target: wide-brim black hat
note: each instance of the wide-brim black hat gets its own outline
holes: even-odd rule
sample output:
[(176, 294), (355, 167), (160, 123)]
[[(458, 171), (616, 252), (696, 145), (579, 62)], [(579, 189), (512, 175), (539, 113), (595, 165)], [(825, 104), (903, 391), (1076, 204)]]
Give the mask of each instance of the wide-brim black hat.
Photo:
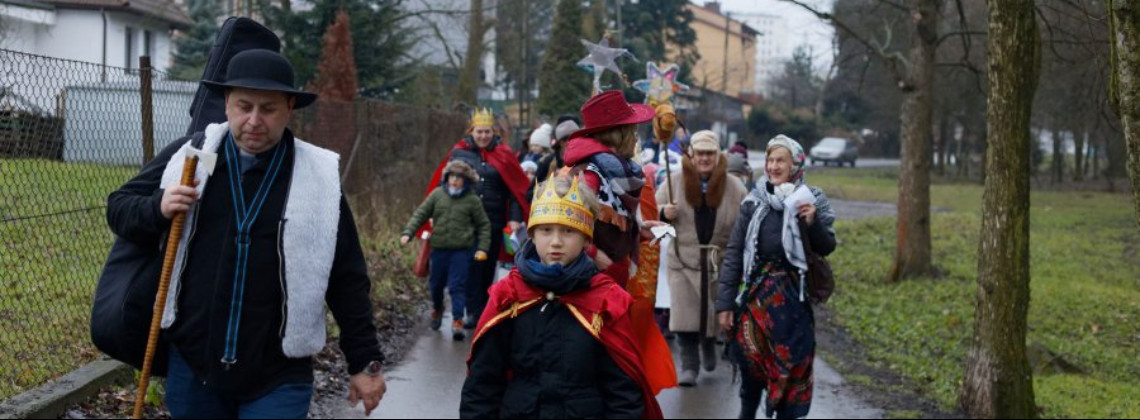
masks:
[(230, 88), (241, 88), (282, 92), (292, 95), (295, 99), (294, 109), (303, 108), (313, 103), (317, 98), (316, 94), (297, 89), (294, 85), (295, 80), (293, 68), (287, 59), (275, 52), (264, 49), (253, 49), (240, 52), (233, 56), (229, 62), (224, 81), (212, 81), (204, 80), (200, 83), (213, 90), (220, 91)]

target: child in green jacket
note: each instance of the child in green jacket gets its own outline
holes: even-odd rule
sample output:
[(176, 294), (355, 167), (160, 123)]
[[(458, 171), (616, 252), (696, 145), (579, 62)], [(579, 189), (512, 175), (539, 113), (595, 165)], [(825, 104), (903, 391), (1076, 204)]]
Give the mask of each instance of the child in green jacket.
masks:
[(445, 168), (442, 185), (436, 188), (418, 208), (404, 229), (401, 243), (406, 244), (420, 227), (430, 219), (432, 220), (430, 286), (433, 305), (431, 316), (431, 328), (438, 331), (442, 324), (443, 294), (445, 287), (450, 290), (452, 310), (452, 321), (453, 340), (460, 341), (466, 338), (462, 321), (466, 304), (466, 294), (465, 289), (469, 265), (472, 259), (481, 261), (486, 259), (491, 240), (490, 223), (484, 211), (480, 198), (473, 192), (475, 183), (479, 179), (476, 170), (468, 164), (454, 159)]

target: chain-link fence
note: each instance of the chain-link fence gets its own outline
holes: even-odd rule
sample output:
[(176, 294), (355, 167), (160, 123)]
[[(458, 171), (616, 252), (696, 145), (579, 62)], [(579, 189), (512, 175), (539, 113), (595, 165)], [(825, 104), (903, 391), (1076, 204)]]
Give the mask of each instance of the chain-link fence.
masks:
[[(0, 400), (40, 385), (99, 356), (89, 339), (89, 313), (98, 275), (114, 238), (105, 221), (106, 197), (137, 172), (144, 160), (141, 79), (138, 71), (0, 50), (0, 289)], [(464, 114), (376, 101), (341, 103), (320, 102), (297, 113), (291, 126), (299, 137), (340, 153), (345, 176), (344, 189), (351, 202), (362, 235), (375, 236), (403, 224), (422, 199), (432, 172), (462, 134), (468, 119)], [(183, 135), (190, 121), (188, 112), (197, 84), (169, 80), (161, 72), (152, 72), (154, 153)]]
[[(114, 237), (105, 224), (105, 197), (138, 171), (144, 155), (139, 71), (0, 50), (0, 255), (0, 401), (55, 378), (99, 356), (89, 340), (89, 313), (98, 275)], [(170, 80), (161, 72), (153, 72), (152, 92), (155, 152), (182, 135), (190, 122), (188, 112), (197, 84)]]

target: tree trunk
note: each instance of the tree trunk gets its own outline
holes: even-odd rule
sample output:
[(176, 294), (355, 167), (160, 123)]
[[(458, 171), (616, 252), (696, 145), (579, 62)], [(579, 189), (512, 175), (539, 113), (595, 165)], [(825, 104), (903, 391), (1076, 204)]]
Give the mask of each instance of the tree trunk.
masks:
[(932, 131), (934, 59), (938, 35), (938, 20), (941, 0), (915, 0), (911, 8), (915, 27), (908, 59), (910, 64), (903, 85), (904, 98), (901, 107), (901, 123), (902, 147), (899, 181), (896, 257), (888, 278), (891, 283), (904, 278), (923, 276), (932, 273), (930, 221), (930, 181), (933, 156), (932, 149)]
[(483, 0), (471, 0), (467, 49), (458, 84), (457, 98), (474, 107), (477, 103), (477, 96), (480, 83), (480, 74), (482, 58), (484, 50), (483, 39), (486, 31), (483, 10)]
[(944, 120), (941, 144), (941, 150), (940, 175), (946, 175), (947, 169), (950, 163), (950, 155), (951, 151), (950, 147), (951, 143), (955, 142), (955, 136), (956, 128), (952, 119), (948, 118)]
[(1052, 184), (1055, 184), (1063, 182), (1064, 162), (1064, 155), (1062, 133), (1059, 129), (1053, 127), (1052, 132), (1053, 148), (1052, 165), (1051, 163)]
[(959, 120), (962, 127), (962, 137), (957, 143), (956, 157), (957, 169), (957, 178), (967, 179), (969, 175), (968, 167), (969, 163), (969, 149), (973, 139), (973, 131), (969, 123)]
[(1085, 170), (1084, 162), (1085, 164), (1085, 146), (1086, 142), (1083, 130), (1074, 129), (1072, 132), (1074, 141), (1075, 151), (1075, 160), (1073, 181), (1078, 182), (1083, 181)]
[(1099, 128), (1094, 132), (1094, 136), (1090, 140), (1090, 155), (1089, 159), (1091, 163), (1091, 168), (1090, 177), (1094, 180), (1098, 180), (1101, 174), (1100, 167), (1100, 161), (1102, 157), (1103, 143), (1104, 138), (1101, 134)]
[(1026, 352), (1027, 318), (1030, 294), (1029, 249), (1030, 230), (1029, 179), (1031, 157), (1029, 152), (1031, 109), (1039, 75), (1040, 61), (1033, 0), (988, 0), (989, 9), (988, 84), (988, 141), (982, 227), (979, 248), (979, 272), (975, 314), (975, 329), (967, 362), (965, 381), (960, 401), (968, 415), (975, 418), (1036, 418), (1032, 374)]
[(1140, 4), (1134, 1), (1122, 0), (1112, 0), (1109, 5), (1112, 14), (1114, 61), (1114, 95), (1127, 142), (1129, 175), (1136, 207), (1135, 213), (1136, 221), (1140, 226)]

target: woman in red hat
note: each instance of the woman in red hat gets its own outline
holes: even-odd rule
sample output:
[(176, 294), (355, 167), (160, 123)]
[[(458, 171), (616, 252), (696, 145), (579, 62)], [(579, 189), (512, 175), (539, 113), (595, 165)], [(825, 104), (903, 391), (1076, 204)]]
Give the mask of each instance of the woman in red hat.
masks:
[(601, 206), (595, 221), (595, 242), (587, 251), (603, 271), (613, 277), (624, 289), (631, 276), (630, 270), (637, 257), (640, 229), (637, 219), (639, 196), (645, 182), (641, 167), (632, 161), (637, 144), (636, 125), (650, 121), (655, 115), (654, 109), (646, 105), (628, 103), (620, 91), (607, 91), (592, 98), (581, 107), (584, 128), (572, 134), (564, 158), (572, 174), (580, 174), (588, 186), (597, 193)]

